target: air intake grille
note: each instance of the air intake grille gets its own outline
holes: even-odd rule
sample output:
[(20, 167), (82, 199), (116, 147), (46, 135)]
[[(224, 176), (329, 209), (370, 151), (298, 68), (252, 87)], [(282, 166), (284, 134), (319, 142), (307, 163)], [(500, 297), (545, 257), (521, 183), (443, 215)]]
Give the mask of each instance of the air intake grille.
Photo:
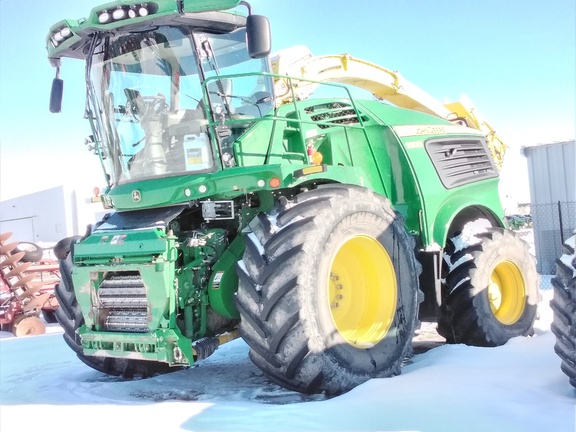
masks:
[[(326, 122), (334, 124), (355, 124), (360, 122), (356, 112), (350, 104), (338, 102), (331, 102), (305, 108), (305, 113), (309, 115), (312, 121), (321, 122)], [(322, 124), (317, 126), (321, 129), (325, 129), (333, 126), (326, 124)], [(362, 121), (367, 121), (367, 118), (362, 117)]]
[(498, 173), (486, 144), (484, 140), (476, 139), (455, 139), (451, 140), (442, 139), (438, 140), (431, 140), (426, 143), (426, 150), (444, 186), (448, 189), (485, 179), (497, 177)]

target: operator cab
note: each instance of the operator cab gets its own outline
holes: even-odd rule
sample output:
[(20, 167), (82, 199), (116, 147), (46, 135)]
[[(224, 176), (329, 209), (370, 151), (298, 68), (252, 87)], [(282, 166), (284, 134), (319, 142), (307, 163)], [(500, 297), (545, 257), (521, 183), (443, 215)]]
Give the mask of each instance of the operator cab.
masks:
[[(234, 166), (233, 142), (273, 109), (274, 105), (272, 78), (268, 75), (269, 69), (267, 56), (270, 51), (269, 25), (266, 18), (252, 14), (245, 18), (225, 13), (186, 13), (175, 18), (157, 20), (146, 26), (127, 25), (110, 31), (95, 32), (85, 38), (73, 54), (86, 53), (87, 117), (91, 121), (98, 147), (111, 183), (117, 185), (141, 180), (211, 172)], [(59, 113), (62, 94), (62, 82), (57, 75), (54, 81), (50, 104), (51, 111)]]
[[(248, 54), (245, 29), (241, 28), (229, 33), (217, 34), (194, 30), (188, 27), (161, 26), (149, 31), (116, 35), (107, 35), (101, 39), (93, 54), (90, 72), (92, 89), (90, 101), (97, 118), (113, 167), (113, 181), (117, 184), (161, 176), (178, 175), (213, 171), (218, 169), (218, 160), (232, 161), (232, 141), (253, 124), (252, 120), (262, 117), (272, 109), (272, 85), (270, 77), (253, 73), (267, 72), (267, 61), (260, 59), (252, 59)], [(211, 133), (210, 122), (222, 124), (239, 119), (246, 120), (240, 124), (230, 123), (228, 136)], [(211, 145), (219, 138), (219, 146)]]

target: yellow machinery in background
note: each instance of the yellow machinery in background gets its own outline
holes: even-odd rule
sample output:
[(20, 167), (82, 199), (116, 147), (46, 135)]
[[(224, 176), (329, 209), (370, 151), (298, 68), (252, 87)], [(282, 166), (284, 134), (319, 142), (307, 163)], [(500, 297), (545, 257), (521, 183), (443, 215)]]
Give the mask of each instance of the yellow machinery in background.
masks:
[(306, 46), (296, 46), (278, 52), (271, 60), (273, 73), (304, 79), (293, 83), (292, 90), (287, 79), (277, 79), (275, 83), (276, 104), (280, 105), (291, 101), (294, 97), (299, 100), (308, 98), (314, 91), (320, 82), (334, 82), (354, 86), (371, 92), (377, 99), (387, 101), (397, 106), (435, 115), (456, 123), (480, 130), (486, 135), (487, 142), (495, 162), (499, 169), (501, 169), (507, 145), (498, 137), (495, 131), (487, 122), (483, 120), (473, 105), (467, 101), (456, 102), (443, 104), (426, 92), (406, 79), (399, 73), (367, 61), (352, 57), (349, 54), (314, 56)]

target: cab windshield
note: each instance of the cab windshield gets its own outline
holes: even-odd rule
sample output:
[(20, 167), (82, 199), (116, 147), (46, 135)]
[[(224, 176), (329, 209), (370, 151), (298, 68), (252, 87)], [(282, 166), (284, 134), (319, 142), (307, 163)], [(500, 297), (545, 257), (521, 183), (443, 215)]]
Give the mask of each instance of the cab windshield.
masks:
[[(111, 183), (118, 184), (159, 177), (211, 172), (233, 164), (232, 142), (272, 108), (271, 78), (260, 73), (267, 72), (267, 61), (250, 59), (247, 53), (244, 28), (224, 34), (195, 32), (188, 27), (160, 26), (149, 30), (117, 35), (106, 35), (96, 41), (88, 72), (88, 95), (89, 111)], [(230, 133), (214, 134), (216, 124)]]

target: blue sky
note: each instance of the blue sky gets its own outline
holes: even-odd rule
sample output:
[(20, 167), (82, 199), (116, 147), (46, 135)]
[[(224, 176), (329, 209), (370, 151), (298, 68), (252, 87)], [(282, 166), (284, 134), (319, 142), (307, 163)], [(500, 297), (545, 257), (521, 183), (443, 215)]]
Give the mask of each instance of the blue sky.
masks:
[[(552, 0), (414, 1), (360, 0), (355, 2), (339, 0), (252, 0), (253, 12), (268, 16), (272, 26), (274, 50), (305, 44), (317, 55), (347, 53), (400, 72), (408, 79), (441, 101), (458, 100), (466, 94), (511, 148), (502, 178), (519, 200), (525, 200), (525, 160), (519, 156), (519, 148), (524, 145), (574, 139), (575, 111), (576, 8), (574, 0)], [(83, 140), (90, 132), (83, 115), (84, 99), (82, 62), (64, 59), (61, 75), (65, 82), (64, 112), (57, 115), (48, 112), (49, 91), (54, 71), (46, 59), (45, 38), (49, 27), (60, 19), (86, 17), (92, 7), (105, 2), (68, 0), (54, 0), (26, 6), (19, 0), (0, 0), (0, 201), (69, 182), (84, 189), (89, 197), (93, 186), (102, 184), (99, 162), (84, 147)]]

